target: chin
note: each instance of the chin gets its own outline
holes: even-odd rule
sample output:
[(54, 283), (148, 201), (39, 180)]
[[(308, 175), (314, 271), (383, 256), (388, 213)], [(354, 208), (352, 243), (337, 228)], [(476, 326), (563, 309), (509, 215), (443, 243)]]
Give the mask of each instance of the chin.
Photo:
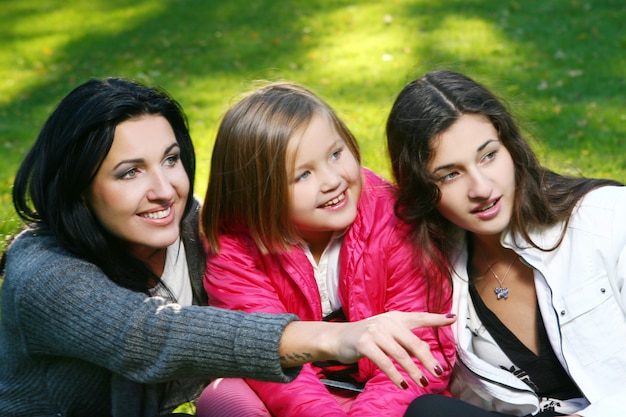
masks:
[(151, 242), (149, 242), (150, 246), (157, 248), (165, 248), (175, 243), (179, 236), (178, 232), (177, 234), (173, 234), (170, 236), (163, 236), (158, 239), (156, 239)]

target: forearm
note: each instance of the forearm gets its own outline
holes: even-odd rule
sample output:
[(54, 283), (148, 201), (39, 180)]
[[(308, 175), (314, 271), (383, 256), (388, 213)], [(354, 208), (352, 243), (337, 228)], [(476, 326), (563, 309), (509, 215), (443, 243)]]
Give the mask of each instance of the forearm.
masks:
[[(136, 381), (156, 382), (184, 376), (205, 378), (237, 376), (288, 382), (298, 370), (290, 369), (287, 376), (281, 367), (278, 355), (279, 341), (288, 322), (298, 318), (287, 315), (245, 315), (239, 312), (197, 306), (183, 307), (165, 302), (157, 297), (151, 298), (121, 288), (104, 279), (97, 285), (95, 276), (91, 273), (89, 282), (79, 274), (72, 275), (59, 273), (60, 278), (51, 280), (56, 284), (23, 286), (13, 310), (20, 319), (16, 326), (23, 335), (30, 351), (36, 354), (63, 356), (77, 358), (114, 371)], [(31, 280), (32, 285), (43, 280)]]
[(340, 329), (336, 326), (329, 326), (328, 323), (311, 321), (305, 322), (299, 321), (295, 321), (290, 323), (286, 326), (281, 339), (279, 347), (279, 353), (281, 365), (286, 368), (289, 367), (300, 366), (306, 363), (320, 360), (335, 359), (338, 354), (332, 351), (332, 341), (340, 336), (336, 332)]

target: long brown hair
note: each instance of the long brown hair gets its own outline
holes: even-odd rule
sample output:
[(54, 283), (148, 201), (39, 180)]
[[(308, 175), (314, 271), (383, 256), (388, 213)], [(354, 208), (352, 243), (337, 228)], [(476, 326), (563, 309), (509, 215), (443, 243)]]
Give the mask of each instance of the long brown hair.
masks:
[(598, 187), (622, 184), (611, 180), (580, 178), (561, 175), (542, 167), (504, 102), (479, 83), (464, 75), (446, 70), (439, 70), (427, 74), (405, 86), (394, 102), (386, 126), (388, 150), (390, 155), (393, 174), (398, 185), (397, 214), (412, 226), (413, 236), (418, 245), (424, 248), (429, 258), (449, 276), (449, 271), (446, 258), (455, 246), (459, 228), (440, 215), (436, 207), (440, 197), (440, 191), (428, 172), (428, 164), (433, 156), (432, 140), (442, 134), (464, 114), (481, 115), (490, 120), (498, 132), (500, 140), (511, 155), (514, 165), (516, 186), (513, 211), (509, 228), (514, 236), (519, 235), (536, 248), (547, 251), (555, 249), (560, 244), (550, 248), (541, 248), (529, 237), (532, 228), (549, 226), (562, 222), (567, 223), (576, 204), (585, 194)]
[(287, 152), (288, 143), (297, 133), (303, 131), (317, 114), (330, 121), (356, 159), (360, 162), (360, 153), (356, 139), (330, 106), (309, 90), (297, 84), (286, 82), (274, 82), (266, 85), (246, 95), (227, 111), (220, 125), (213, 150), (208, 187), (201, 216), (202, 230), (213, 252), (219, 253), (218, 235), (231, 232), (241, 227), (245, 227), (262, 253), (278, 253), (287, 249), (294, 243), (301, 240), (289, 217), (289, 186)]

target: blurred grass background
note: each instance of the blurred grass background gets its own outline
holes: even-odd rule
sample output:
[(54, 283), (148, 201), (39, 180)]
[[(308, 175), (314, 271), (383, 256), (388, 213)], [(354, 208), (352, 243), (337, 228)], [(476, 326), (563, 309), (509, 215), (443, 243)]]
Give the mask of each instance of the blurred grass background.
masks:
[(626, 30), (626, 3), (622, 0), (449, 0), (433, 1), (417, 0), (359, 1), (337, 0), (136, 0), (132, 2), (117, 0), (3, 0), (0, 4), (0, 100), (0, 242), (20, 227), (11, 203), (11, 185), (18, 166), (53, 107), (70, 90), (91, 77), (123, 76), (165, 88), (182, 104), (187, 113), (198, 156), (196, 193), (204, 196), (213, 140), (221, 116), (235, 96), (254, 87), (254, 80), (292, 80), (312, 88), (342, 116), (362, 144), (364, 164), (389, 177), (384, 140), (384, 123), (394, 97), (407, 82), (430, 70), (445, 67), (465, 73), (481, 81), (505, 99), (526, 123), (527, 130), (539, 139), (534, 145), (549, 166), (590, 176), (609, 177), (626, 182)]

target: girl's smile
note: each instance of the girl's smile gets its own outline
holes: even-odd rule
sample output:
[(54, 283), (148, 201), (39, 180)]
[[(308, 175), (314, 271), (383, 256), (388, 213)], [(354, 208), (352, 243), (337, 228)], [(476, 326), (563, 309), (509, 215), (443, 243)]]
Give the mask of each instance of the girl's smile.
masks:
[(332, 208), (337, 209), (343, 207), (347, 202), (346, 198), (346, 194), (347, 193), (343, 192), (340, 194), (320, 207), (323, 208)]

